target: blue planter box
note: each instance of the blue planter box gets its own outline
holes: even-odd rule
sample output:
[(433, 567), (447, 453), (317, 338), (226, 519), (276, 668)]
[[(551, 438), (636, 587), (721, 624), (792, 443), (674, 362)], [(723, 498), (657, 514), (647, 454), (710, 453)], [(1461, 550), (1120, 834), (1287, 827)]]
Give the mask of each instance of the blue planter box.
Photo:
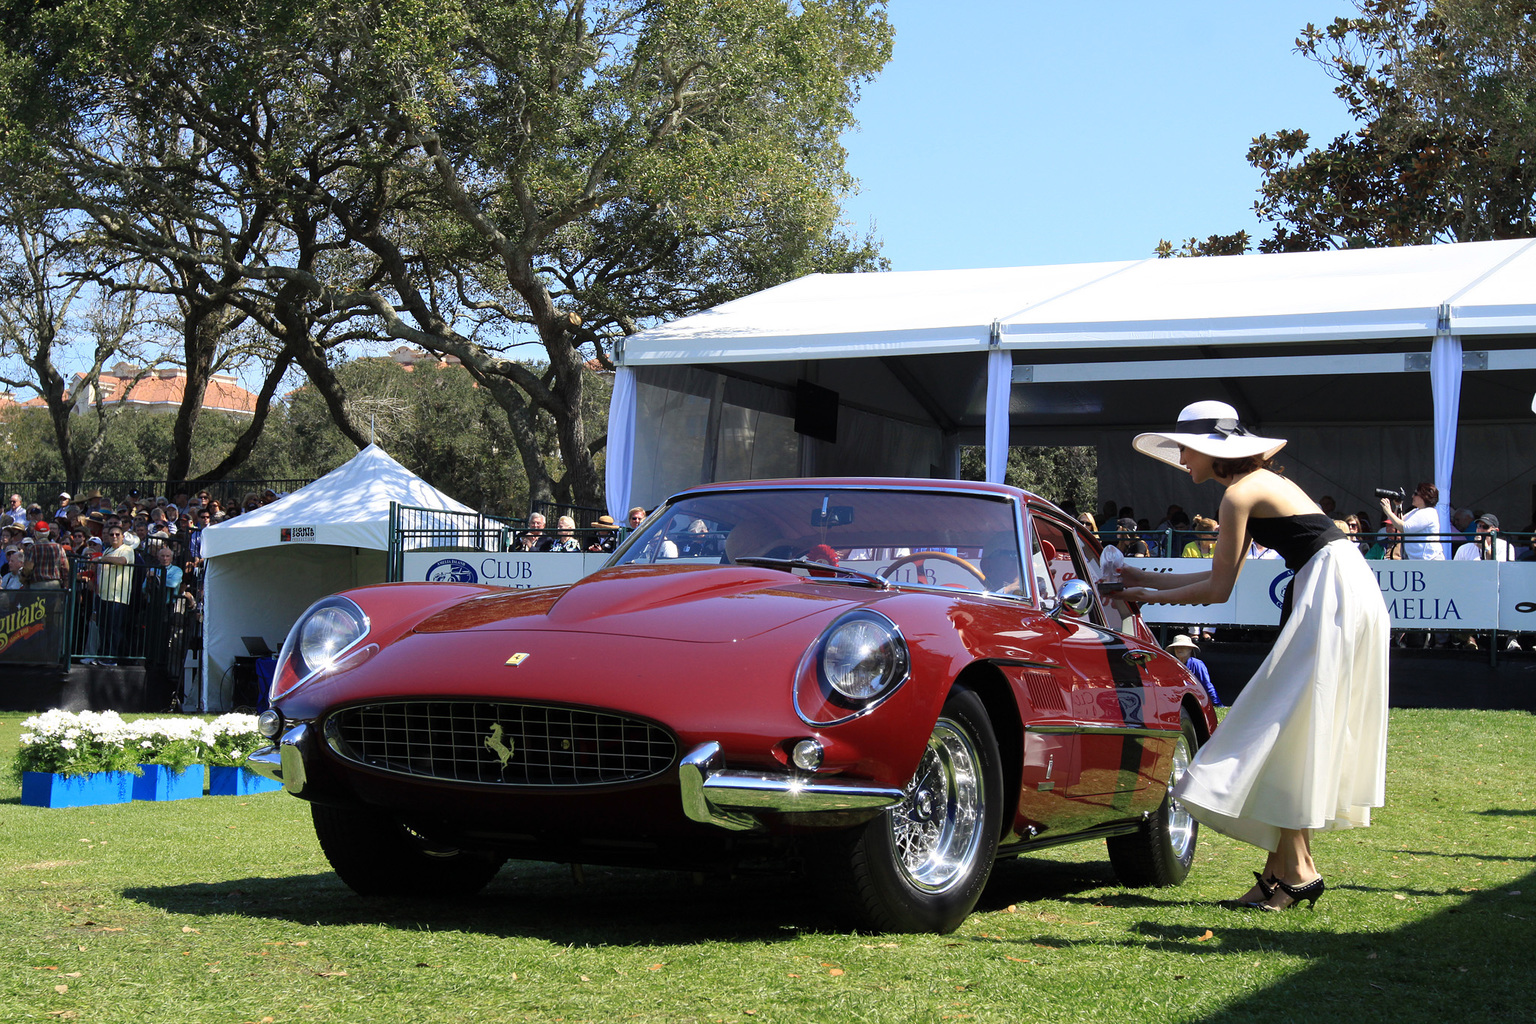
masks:
[(248, 795), (280, 790), (282, 784), (243, 767), (214, 766), (210, 768), (209, 796), (228, 795)]
[(21, 803), (30, 806), (55, 808), (127, 803), (132, 799), (135, 776), (127, 772), (104, 772), (78, 776), (66, 776), (49, 773), (29, 772), (23, 774)]
[(181, 772), (176, 772), (166, 766), (142, 764), (143, 774), (134, 780), (132, 794), (133, 800), (152, 801), (168, 801), (195, 798), (203, 796), (205, 777), (205, 765), (193, 765)]

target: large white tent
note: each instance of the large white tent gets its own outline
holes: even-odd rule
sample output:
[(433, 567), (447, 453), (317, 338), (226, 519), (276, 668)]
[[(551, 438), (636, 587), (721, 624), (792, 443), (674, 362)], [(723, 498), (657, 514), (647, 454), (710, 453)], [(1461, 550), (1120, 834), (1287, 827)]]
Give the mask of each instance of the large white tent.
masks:
[(279, 648), (292, 624), (313, 601), (337, 591), (386, 580), (390, 503), (473, 514), (473, 510), (437, 490), (372, 444), (345, 464), (303, 488), (257, 510), (205, 528), (202, 545), (206, 562), (204, 630), (204, 706), (219, 710), (229, 697), (229, 674), (236, 658), (247, 653), (242, 637), (261, 636), (272, 649)]
[[(1337, 496), (1341, 509), (1374, 508), (1373, 487), (1435, 481), (1446, 501), (1498, 510), (1517, 528), (1531, 511), (1536, 429), (1530, 398), (1536, 387), (1536, 240), (1524, 239), (1400, 248), (973, 270), (809, 276), (630, 337), (622, 347), (610, 416), (607, 495), (614, 515), (698, 481), (803, 474), (955, 475), (959, 444), (986, 444), (988, 477), (1001, 478), (1008, 444), (1084, 444), (1098, 447), (1100, 492), (1156, 519), (1168, 501), (1202, 508), (1188, 483), (1129, 449), (1134, 432), (1171, 427), (1181, 406), (1204, 397), (1227, 400), (1250, 423), (1293, 440), (1284, 461), (1303, 487)], [(836, 432), (814, 440), (795, 426), (826, 419), (831, 406)]]

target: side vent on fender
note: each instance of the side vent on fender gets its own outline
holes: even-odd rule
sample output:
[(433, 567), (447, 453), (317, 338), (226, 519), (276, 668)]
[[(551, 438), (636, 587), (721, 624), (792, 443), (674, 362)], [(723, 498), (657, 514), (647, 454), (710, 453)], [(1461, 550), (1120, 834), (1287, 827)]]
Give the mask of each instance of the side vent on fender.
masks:
[(1037, 711), (1066, 711), (1066, 705), (1061, 688), (1056, 678), (1049, 673), (1037, 671), (1029, 671), (1024, 674), (1031, 702)]

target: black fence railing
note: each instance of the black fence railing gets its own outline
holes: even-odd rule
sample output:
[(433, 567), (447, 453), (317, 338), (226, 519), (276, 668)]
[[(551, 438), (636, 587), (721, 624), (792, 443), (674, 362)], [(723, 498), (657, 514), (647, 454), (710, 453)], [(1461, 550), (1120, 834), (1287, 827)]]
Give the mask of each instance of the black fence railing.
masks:
[(620, 528), (579, 527), (564, 531), (559, 530), (557, 517), (549, 517), (543, 530), (529, 530), (525, 520), (472, 512), (459, 512), (391, 504), (389, 525), (388, 580), (403, 580), (403, 557), (405, 553), (426, 551), (503, 553), (518, 551), (557, 551), (612, 552), (627, 531)]
[[(1150, 557), (1210, 557), (1189, 551), (1189, 544), (1198, 544), (1203, 537), (1211, 537), (1191, 530), (1135, 530), (1134, 535), (1146, 543)], [(1365, 533), (1350, 533), (1345, 535), (1360, 544), (1368, 557), (1385, 558), (1401, 558), (1402, 535), (1380, 531)], [(1499, 531), (1495, 537), (1506, 542), (1513, 548), (1515, 558), (1532, 551), (1536, 542), (1536, 533), (1517, 531)], [(1441, 534), (1413, 534), (1412, 541), (1448, 542), (1456, 548), (1468, 541), (1468, 535), (1458, 532)], [(1099, 531), (1096, 535), (1104, 545), (1114, 544), (1122, 535), (1116, 531)]]
[(193, 497), (205, 491), (224, 507), (238, 506), (249, 493), (259, 497), (269, 488), (282, 496), (313, 482), (314, 477), (272, 479), (227, 479), (196, 487), (160, 479), (103, 479), (82, 481), (77, 488), (70, 488), (64, 480), (0, 481), (0, 498), (8, 499), (11, 494), (20, 494), (25, 506), (35, 502), (51, 515), (58, 507), (58, 495), (69, 492), (75, 499), (82, 501), (96, 490), (114, 507), (130, 501), (151, 501), (162, 496), (172, 501), (177, 493), (184, 492)]
[(555, 527), (560, 517), (565, 516), (571, 517), (576, 528), (591, 528), (600, 517), (607, 514), (606, 509), (574, 504), (550, 502), (532, 502), (529, 510), (544, 515), (549, 527)]
[(145, 668), (144, 707), (156, 709), (171, 708), (180, 701), (187, 651), (201, 648), (202, 569), (158, 565), (158, 560), (125, 564), (106, 563), (72, 556), (68, 558), (69, 578), (60, 589), (22, 589), (2, 592), (0, 603), (0, 663), (132, 666)]

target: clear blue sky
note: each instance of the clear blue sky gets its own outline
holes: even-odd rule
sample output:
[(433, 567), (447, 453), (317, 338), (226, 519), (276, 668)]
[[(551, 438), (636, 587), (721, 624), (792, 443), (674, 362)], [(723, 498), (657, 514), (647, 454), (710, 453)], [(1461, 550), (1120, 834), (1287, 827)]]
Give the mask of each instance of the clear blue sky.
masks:
[(1260, 176), (1244, 159), (1252, 136), (1285, 128), (1305, 128), (1318, 145), (1353, 126), (1324, 69), (1296, 53), (1293, 42), (1308, 21), (1320, 26), (1355, 9), (1347, 0), (1176, 0), (1154, 4), (1129, 0), (891, 0), (888, 12), (896, 31), (894, 56), (879, 78), (865, 86), (857, 111), (861, 127), (844, 139), (861, 192), (844, 203), (847, 217), (859, 230), (874, 227), (894, 270), (911, 270), (1123, 260), (1150, 256), (1157, 242), (1247, 229), (1256, 239), (1268, 233), (1251, 213)]

